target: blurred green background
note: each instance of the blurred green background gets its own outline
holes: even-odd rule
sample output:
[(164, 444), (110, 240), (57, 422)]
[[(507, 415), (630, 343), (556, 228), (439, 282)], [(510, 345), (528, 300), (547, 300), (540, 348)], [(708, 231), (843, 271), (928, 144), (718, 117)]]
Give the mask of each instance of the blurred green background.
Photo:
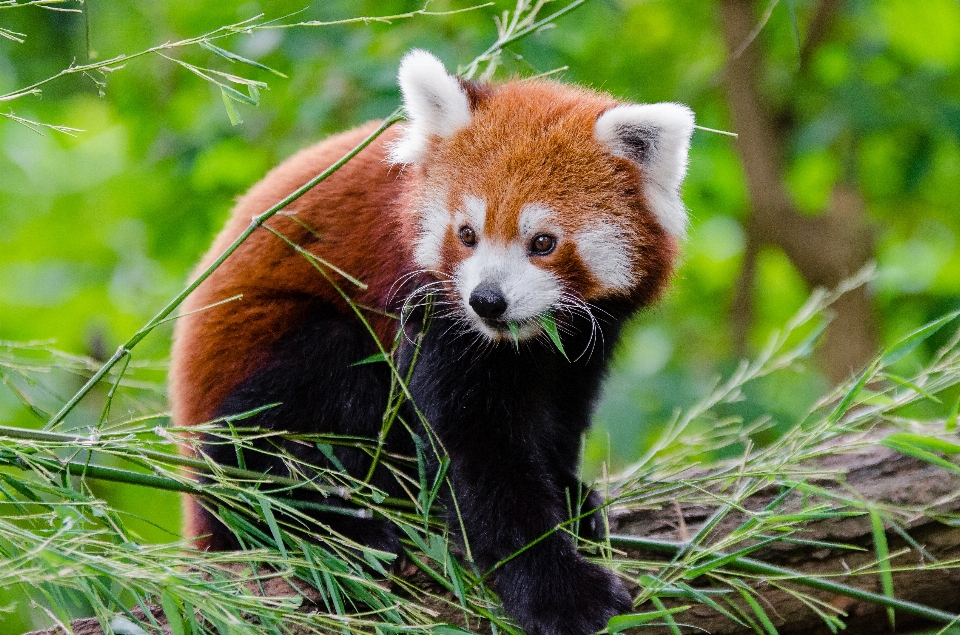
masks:
[[(676, 409), (694, 402), (789, 318), (816, 284), (833, 284), (869, 260), (879, 267), (866, 292), (837, 307), (839, 327), (811, 365), (758, 382), (742, 406), (725, 413), (749, 421), (762, 414), (772, 416), (770, 434), (799, 420), (817, 397), (872, 351), (960, 304), (960, 205), (960, 4), (955, 0), (715, 0), (593, 0), (507, 51), (497, 77), (537, 74), (564, 67), (557, 78), (590, 86), (630, 101), (680, 101), (691, 105), (701, 126), (741, 133), (739, 139), (704, 131), (695, 133), (684, 197), (691, 216), (690, 234), (674, 288), (665, 301), (632, 323), (614, 365), (586, 452), (586, 472), (621, 468), (640, 455)], [(170, 60), (153, 53), (116, 65), (113, 71), (70, 75), (44, 85), (42, 94), (9, 99), (9, 94), (66, 68), (198, 35), (260, 14), (283, 23), (395, 14), (420, 8), (419, 3), (192, 0), (151, 2), (90, 0), (57, 5), (80, 13), (0, 6), (0, 113), (83, 130), (73, 136), (0, 117), (0, 341), (52, 340), (59, 349), (104, 360), (182, 288), (190, 271), (228, 215), (233, 200), (283, 158), (326, 135), (390, 113), (399, 102), (394, 73), (401, 55), (412, 47), (428, 48), (454, 69), (480, 53), (495, 39), (494, 15), (514, 5), (502, 3), (467, 13), (335, 26), (306, 26), (233, 35), (216, 44), (282, 72), (286, 77), (228, 61), (196, 45), (166, 51), (171, 58), (269, 83), (257, 106), (236, 105), (243, 124), (232, 125), (218, 88)], [(104, 484), (100, 493), (117, 505), (153, 521), (138, 526), (145, 541), (174, 539), (180, 510), (175, 496)], [(0, 616), (0, 634), (16, 634), (46, 620), (23, 603)], [(0, 425), (37, 425), (12, 392), (0, 389)], [(169, 351), (169, 326), (152, 333), (135, 351), (134, 360), (164, 360)], [(52, 378), (50, 401), (68, 397), (79, 385), (80, 377)], [(102, 394), (71, 418), (78, 425), (98, 417)], [(469, 5), (439, 0), (428, 5), (435, 12)], [(15, 600), (0, 593), (0, 609)]]

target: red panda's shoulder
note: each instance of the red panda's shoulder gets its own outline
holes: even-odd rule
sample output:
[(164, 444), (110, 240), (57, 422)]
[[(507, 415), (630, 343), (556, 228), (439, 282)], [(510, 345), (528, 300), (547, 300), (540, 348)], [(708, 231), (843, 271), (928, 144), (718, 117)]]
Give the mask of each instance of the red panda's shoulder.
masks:
[[(192, 425), (211, 418), (218, 403), (243, 379), (266, 362), (273, 342), (301, 322), (314, 300), (331, 305), (345, 315), (352, 313), (337, 287), (359, 305), (383, 310), (390, 287), (409, 269), (406, 250), (398, 248), (397, 212), (403, 180), (402, 172), (387, 161), (388, 148), (397, 133), (390, 129), (337, 171), (259, 227), (186, 299), (174, 335), (171, 387), (177, 425)], [(239, 199), (227, 224), (193, 274), (193, 278), (207, 269), (250, 225), (254, 217), (266, 211), (333, 164), (374, 131), (380, 122), (371, 122), (356, 129), (329, 138), (295, 154), (275, 168)], [(367, 316), (381, 340), (390, 341), (396, 328), (393, 320), (375, 311)], [(329, 263), (365, 284), (358, 286), (323, 263)], [(236, 295), (241, 298), (207, 309)]]

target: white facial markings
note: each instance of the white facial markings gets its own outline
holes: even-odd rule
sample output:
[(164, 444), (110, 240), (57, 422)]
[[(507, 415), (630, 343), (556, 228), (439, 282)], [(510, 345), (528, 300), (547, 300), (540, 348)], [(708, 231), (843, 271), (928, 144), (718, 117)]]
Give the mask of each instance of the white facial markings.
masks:
[(522, 207), (518, 222), (518, 230), (520, 235), (524, 240), (528, 240), (538, 233), (548, 233), (554, 236), (559, 242), (562, 232), (554, 221), (554, 212), (550, 207), (543, 203), (530, 203)]
[(451, 219), (450, 213), (443, 204), (435, 200), (430, 200), (422, 206), (417, 235), (414, 247), (414, 259), (421, 268), (428, 269), (438, 269), (440, 261), (441, 246), (449, 230)]
[(486, 218), (487, 205), (485, 200), (479, 197), (471, 195), (465, 195), (463, 199), (463, 207), (462, 212), (458, 212), (455, 219), (457, 224), (456, 230), (463, 225), (469, 225), (479, 235), (483, 232)]
[(575, 239), (578, 255), (602, 288), (613, 291), (627, 291), (633, 286), (634, 278), (632, 263), (634, 254), (629, 238), (625, 230), (611, 222), (598, 222), (588, 229), (577, 233)]
[(526, 338), (539, 333), (539, 327), (536, 323), (522, 324), (535, 318), (548, 310), (560, 299), (560, 283), (551, 273), (532, 264), (524, 247), (516, 242), (509, 244), (488, 240), (480, 240), (470, 257), (461, 262), (455, 272), (454, 279), (466, 314), (473, 318), (476, 329), (493, 339), (504, 337), (503, 333), (491, 328), (480, 319), (469, 305), (470, 296), (475, 288), (484, 281), (496, 284), (507, 303), (507, 310), (498, 320), (502, 322), (521, 322), (519, 337)]

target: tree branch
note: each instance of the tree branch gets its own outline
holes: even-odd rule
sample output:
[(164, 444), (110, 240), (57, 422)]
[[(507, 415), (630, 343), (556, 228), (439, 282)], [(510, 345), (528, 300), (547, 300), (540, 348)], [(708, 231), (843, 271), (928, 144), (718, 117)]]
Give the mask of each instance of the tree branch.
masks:
[[(837, 184), (826, 211), (817, 217), (806, 216), (795, 207), (785, 187), (785, 140), (791, 131), (781, 129), (759, 87), (763, 64), (760, 48), (756, 42), (740, 50), (741, 44), (748, 40), (754, 27), (753, 2), (749, 0), (721, 0), (722, 31), (729, 53), (727, 71), (727, 98), (738, 137), (737, 148), (745, 171), (751, 208), (747, 229), (758, 242), (780, 247), (811, 287), (833, 287), (860, 269), (872, 256), (872, 239), (866, 223), (862, 198), (857, 190), (846, 184)], [(850, 371), (868, 361), (876, 349), (876, 328), (870, 301), (863, 290), (854, 292), (839, 306), (837, 323), (828, 334), (828, 344), (822, 348), (827, 373), (835, 382), (846, 378)], [(824, 0), (815, 17), (816, 30), (806, 47), (816, 46), (836, 9), (834, 0)], [(741, 286), (749, 286), (749, 279)]]
[(801, 46), (800, 55), (800, 73), (806, 72), (813, 54), (829, 33), (830, 28), (841, 7), (843, 0), (821, 0), (814, 10), (808, 29), (806, 38)]

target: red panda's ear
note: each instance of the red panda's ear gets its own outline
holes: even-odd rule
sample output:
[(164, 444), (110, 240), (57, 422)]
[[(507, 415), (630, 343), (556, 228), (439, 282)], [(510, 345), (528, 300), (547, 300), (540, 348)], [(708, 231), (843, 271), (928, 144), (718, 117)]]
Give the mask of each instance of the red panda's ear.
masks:
[(391, 149), (391, 160), (395, 163), (415, 163), (421, 159), (429, 136), (448, 137), (471, 122), (471, 114), (468, 96), (458, 79), (448, 74), (441, 62), (428, 52), (415, 49), (406, 54), (401, 62), (398, 74), (398, 80), (408, 121), (403, 135)]
[(632, 104), (618, 106), (604, 112), (595, 122), (594, 135), (614, 154), (637, 163), (642, 169), (644, 194), (661, 225), (672, 235), (682, 237), (686, 234), (687, 214), (679, 194), (679, 188), (686, 173), (689, 145), (694, 126), (694, 114), (687, 106), (674, 103)]

